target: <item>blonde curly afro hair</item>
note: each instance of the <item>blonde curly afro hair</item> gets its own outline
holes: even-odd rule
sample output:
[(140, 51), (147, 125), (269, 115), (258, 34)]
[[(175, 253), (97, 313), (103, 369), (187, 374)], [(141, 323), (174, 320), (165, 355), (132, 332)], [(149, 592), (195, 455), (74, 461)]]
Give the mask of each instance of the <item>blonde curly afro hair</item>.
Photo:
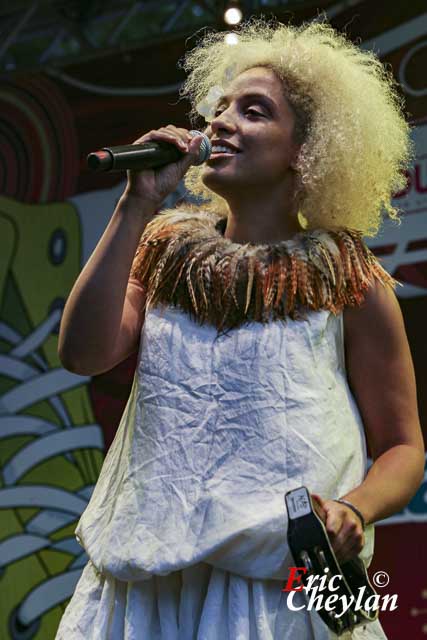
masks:
[[(224, 41), (224, 32), (207, 32), (192, 50), (185, 55), (179, 64), (188, 74), (180, 93), (190, 100), (192, 109), (189, 113), (191, 124), (201, 120), (195, 106), (204, 99), (213, 85), (222, 85), (227, 70), (233, 67), (235, 75), (255, 66), (264, 66), (272, 69), (283, 82), (284, 92), (296, 116), (295, 140), (302, 145), (296, 169), (299, 175), (299, 211), (305, 220), (306, 229), (346, 227), (357, 229), (367, 236), (376, 236), (381, 225), (383, 210), (398, 223), (400, 211), (391, 204), (391, 197), (406, 186), (404, 170), (414, 158), (414, 146), (410, 137), (410, 127), (403, 114), (403, 99), (397, 91), (398, 83), (373, 52), (360, 49), (326, 22), (305, 23), (299, 27), (253, 18), (234, 30), (238, 37), (237, 44), (227, 45)], [(204, 208), (222, 215), (229, 213), (226, 201), (206, 187), (201, 180), (202, 166), (192, 166), (185, 176), (185, 184), (190, 193), (205, 200)]]

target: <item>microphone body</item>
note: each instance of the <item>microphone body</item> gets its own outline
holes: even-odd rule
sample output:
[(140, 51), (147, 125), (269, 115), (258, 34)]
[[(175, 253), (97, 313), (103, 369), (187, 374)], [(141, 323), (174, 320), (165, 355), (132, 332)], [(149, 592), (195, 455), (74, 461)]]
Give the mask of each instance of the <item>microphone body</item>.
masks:
[[(115, 171), (134, 170), (155, 169), (177, 161), (183, 157), (185, 153), (178, 149), (173, 143), (155, 140), (140, 144), (123, 145), (114, 147), (105, 147), (98, 151), (91, 153), (87, 156), (87, 164), (90, 169), (97, 171)], [(192, 137), (202, 135), (203, 139), (199, 151), (199, 159), (193, 164), (200, 165), (209, 158), (212, 148), (209, 138), (204, 133), (197, 131), (190, 131)]]

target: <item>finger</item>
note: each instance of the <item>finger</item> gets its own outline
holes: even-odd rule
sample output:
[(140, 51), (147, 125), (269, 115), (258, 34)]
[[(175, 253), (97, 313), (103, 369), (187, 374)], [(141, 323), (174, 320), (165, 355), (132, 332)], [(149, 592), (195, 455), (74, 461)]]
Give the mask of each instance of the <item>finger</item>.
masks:
[(324, 523), (326, 522), (327, 517), (327, 513), (325, 507), (325, 503), (323, 499), (317, 494), (312, 493), (311, 496), (313, 503), (314, 510)]
[(181, 161), (180, 160), (182, 168), (188, 168), (190, 165), (195, 163), (199, 158), (199, 154), (200, 146), (203, 140), (202, 136), (199, 136), (193, 139), (192, 139), (188, 146), (188, 151)]
[(188, 142), (181, 137), (173, 134), (173, 133), (165, 131), (159, 131), (157, 139), (164, 140), (170, 142), (174, 144), (181, 150), (185, 152), (188, 151)]
[(179, 149), (185, 152), (188, 151), (188, 143), (181, 138), (175, 135), (171, 132), (164, 130), (156, 130), (147, 134), (141, 138), (137, 140), (134, 144), (140, 144), (156, 140), (160, 140), (172, 143), (176, 145)]
[(341, 534), (332, 540), (331, 544), (332, 548), (336, 556), (339, 561), (348, 556), (356, 546), (356, 543), (354, 539), (350, 537), (343, 537), (341, 533)]
[(334, 540), (337, 545), (343, 545), (354, 544), (360, 539), (356, 524), (353, 522), (348, 522), (342, 519), (341, 524), (338, 532), (334, 536)]
[(363, 549), (365, 542), (365, 537), (363, 531), (359, 531), (352, 523), (350, 525), (342, 527), (338, 536), (333, 541), (332, 547), (335, 553), (341, 555), (354, 555), (358, 553)]
[(326, 510), (327, 515), (326, 518), (325, 529), (326, 527), (327, 532), (332, 538), (336, 540), (337, 536), (338, 536), (342, 528), (343, 524), (343, 520), (338, 516), (336, 512), (332, 511)]
[(201, 136), (196, 136), (194, 137), (190, 137), (189, 146), (189, 151), (190, 153), (194, 153), (199, 154), (200, 147), (205, 137)]
[(172, 125), (167, 125), (166, 127), (159, 129), (162, 131), (166, 131), (167, 133), (171, 133), (184, 142), (184, 143), (189, 144), (193, 140), (193, 136), (188, 129), (178, 128)]
[(163, 129), (169, 130), (173, 132), (183, 140), (185, 141), (189, 141), (192, 139), (192, 135), (191, 135), (189, 130), (184, 128), (180, 128), (173, 125), (168, 125)]
[(350, 560), (356, 557), (360, 553), (361, 549), (360, 545), (353, 545), (353, 546), (341, 548), (335, 552), (335, 549), (334, 551), (338, 562), (341, 564)]
[(182, 128), (178, 128), (172, 125), (168, 125), (165, 127), (161, 127), (157, 130), (160, 131), (170, 133), (186, 142), (187, 141), (191, 140), (191, 136), (189, 130)]

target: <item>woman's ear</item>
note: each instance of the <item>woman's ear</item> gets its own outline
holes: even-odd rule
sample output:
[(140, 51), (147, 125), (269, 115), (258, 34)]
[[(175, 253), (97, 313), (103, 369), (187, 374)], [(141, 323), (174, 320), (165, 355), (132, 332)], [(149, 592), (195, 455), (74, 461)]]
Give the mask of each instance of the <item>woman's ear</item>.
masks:
[(294, 151), (291, 158), (290, 167), (296, 172), (298, 172), (298, 164), (299, 156), (301, 148), (301, 145), (299, 145), (294, 148)]
[(293, 194), (295, 201), (300, 208), (302, 203), (304, 195), (304, 186), (302, 183), (301, 176), (298, 170), (293, 169)]

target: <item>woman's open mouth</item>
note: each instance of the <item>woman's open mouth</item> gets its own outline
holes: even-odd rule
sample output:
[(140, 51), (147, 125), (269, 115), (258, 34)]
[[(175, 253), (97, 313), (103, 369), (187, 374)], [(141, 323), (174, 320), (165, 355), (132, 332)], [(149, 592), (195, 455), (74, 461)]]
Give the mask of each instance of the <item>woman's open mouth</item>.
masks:
[(218, 152), (216, 153), (212, 153), (207, 161), (208, 162), (213, 159), (224, 158), (230, 157), (236, 155), (235, 153), (222, 152)]
[(241, 151), (232, 149), (228, 147), (221, 145), (213, 145), (211, 154), (208, 161), (212, 159), (219, 158), (224, 158), (233, 156), (237, 155)]

